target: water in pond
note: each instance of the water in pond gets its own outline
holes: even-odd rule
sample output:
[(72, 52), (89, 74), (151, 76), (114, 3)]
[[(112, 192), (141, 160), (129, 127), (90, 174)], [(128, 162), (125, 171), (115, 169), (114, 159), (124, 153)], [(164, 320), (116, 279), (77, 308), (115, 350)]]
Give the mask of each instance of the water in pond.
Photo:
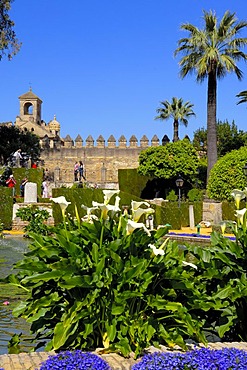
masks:
[[(13, 307), (21, 297), (22, 292), (18, 292), (18, 296), (15, 289), (12, 290), (12, 287), (0, 284), (0, 290), (0, 355), (3, 354), (8, 353), (8, 342), (11, 338), (13, 334), (23, 333), (24, 340), (21, 346), (22, 351), (28, 351), (32, 346), (29, 334), (29, 325), (22, 319), (18, 318), (14, 318), (11, 312)], [(23, 238), (8, 238), (0, 239), (0, 278), (3, 278), (12, 273), (12, 268), (14, 263), (22, 259), (24, 252), (27, 251), (29, 241)], [(10, 305), (3, 305), (7, 300)]]

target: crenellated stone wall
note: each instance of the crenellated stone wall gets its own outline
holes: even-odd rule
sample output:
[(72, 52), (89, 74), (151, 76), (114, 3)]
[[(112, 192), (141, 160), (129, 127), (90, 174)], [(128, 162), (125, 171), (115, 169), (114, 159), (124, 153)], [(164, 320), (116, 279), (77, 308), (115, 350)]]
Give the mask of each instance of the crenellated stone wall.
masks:
[(102, 135), (98, 136), (96, 142), (90, 134), (84, 142), (79, 134), (74, 141), (68, 134), (59, 144), (51, 142), (52, 140), (46, 141), (43, 149), (41, 158), (45, 168), (54, 173), (54, 179), (57, 184), (68, 184), (74, 182), (74, 176), (73, 171), (75, 162), (81, 160), (84, 164), (85, 175), (88, 182), (92, 184), (111, 184), (117, 188), (118, 176), (118, 169), (133, 168), (137, 168), (139, 155), (141, 151), (151, 146), (159, 146), (160, 142), (156, 134), (150, 141), (145, 135), (141, 138), (139, 144), (137, 139), (133, 134), (128, 141), (123, 134), (117, 141), (112, 134), (106, 141)]

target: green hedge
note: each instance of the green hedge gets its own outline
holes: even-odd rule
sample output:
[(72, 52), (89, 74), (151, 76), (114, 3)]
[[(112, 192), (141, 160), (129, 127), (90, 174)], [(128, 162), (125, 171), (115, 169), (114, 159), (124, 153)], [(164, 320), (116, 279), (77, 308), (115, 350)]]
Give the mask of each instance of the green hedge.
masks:
[[(177, 202), (163, 202), (162, 206), (156, 205), (151, 205), (155, 210), (155, 215), (154, 222), (155, 226), (167, 224), (171, 225), (173, 229), (181, 229), (181, 226), (189, 226), (189, 203), (187, 202), (181, 203), (181, 208), (179, 208)], [(68, 214), (69, 213), (75, 218), (75, 211), (74, 204), (78, 205), (77, 206), (80, 217), (85, 216), (85, 211), (81, 207), (81, 203), (91, 208), (93, 200), (102, 203), (103, 201), (103, 194), (101, 189), (83, 189), (57, 188), (52, 190), (52, 197), (65, 196), (66, 200), (71, 202), (67, 209)], [(123, 206), (130, 206), (132, 200), (141, 201), (142, 199), (131, 194), (120, 191), (120, 208)], [(194, 206), (195, 224), (199, 223), (202, 219), (202, 202), (195, 202)], [(56, 204), (53, 204), (53, 213), (55, 224), (59, 224), (62, 220), (62, 216), (60, 206)]]
[(16, 181), (17, 182), (15, 187), (17, 196), (20, 196), (20, 185), (23, 178), (27, 177), (30, 182), (38, 183), (37, 184), (37, 194), (40, 195), (41, 195), (41, 187), (43, 179), (43, 169), (39, 168), (35, 169), (19, 168), (12, 168), (12, 170), (14, 177)]
[(147, 176), (145, 176), (138, 174), (137, 169), (119, 169), (118, 172), (118, 177), (119, 189), (122, 191), (128, 191), (128, 193), (132, 194), (135, 196), (140, 197), (140, 196), (148, 181), (152, 180), (152, 178)]
[(2, 222), (4, 226), (4, 229), (11, 229), (12, 225), (13, 205), (12, 189), (5, 187), (1, 187), (0, 190), (0, 222)]

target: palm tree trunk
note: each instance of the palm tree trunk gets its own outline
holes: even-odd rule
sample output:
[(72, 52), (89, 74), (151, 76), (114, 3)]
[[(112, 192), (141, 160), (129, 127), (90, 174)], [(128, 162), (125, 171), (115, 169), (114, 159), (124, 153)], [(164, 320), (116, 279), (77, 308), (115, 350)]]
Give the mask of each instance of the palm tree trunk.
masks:
[(173, 126), (174, 126), (173, 142), (174, 142), (178, 141), (179, 137), (178, 136), (178, 127), (179, 125), (178, 120), (174, 120)]
[(208, 162), (207, 171), (207, 182), (209, 177), (210, 172), (217, 160), (217, 142), (216, 119), (216, 107), (217, 87), (216, 71), (213, 67), (210, 73), (209, 71), (208, 78), (208, 90), (207, 113), (207, 158)]

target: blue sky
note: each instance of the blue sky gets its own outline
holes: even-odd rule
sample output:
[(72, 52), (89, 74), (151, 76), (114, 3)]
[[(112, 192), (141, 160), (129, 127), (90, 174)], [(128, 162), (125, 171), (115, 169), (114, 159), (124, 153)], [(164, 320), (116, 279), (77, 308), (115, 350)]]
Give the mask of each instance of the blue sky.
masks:
[[(28, 91), (31, 83), (33, 92), (43, 100), (42, 117), (48, 123), (55, 114), (61, 125), (61, 134), (64, 138), (68, 133), (74, 140), (79, 133), (84, 140), (91, 134), (95, 140), (102, 134), (106, 141), (112, 133), (117, 141), (123, 133), (128, 140), (133, 133), (139, 139), (145, 134), (150, 140), (156, 133), (160, 139), (166, 134), (172, 139), (173, 125), (171, 120), (163, 122), (154, 119), (161, 100), (170, 100), (174, 96), (193, 103), (196, 118), (191, 118), (187, 128), (181, 125), (179, 131), (180, 138), (189, 135), (192, 139), (194, 130), (206, 126), (206, 97), (207, 83), (197, 84), (193, 75), (181, 80), (179, 76), (179, 57), (175, 58), (174, 53), (178, 40), (187, 34), (179, 29), (181, 24), (188, 22), (199, 27), (203, 25), (202, 18), (203, 10), (214, 10), (220, 19), (226, 10), (235, 11), (239, 20), (247, 20), (247, 0), (201, 0), (182, 0), (176, 1), (152, 0), (15, 0), (12, 5), (11, 16), (15, 23), (15, 31), (22, 44), (21, 52), (9, 62), (5, 59), (0, 62), (1, 87), (0, 92), (0, 122), (14, 121), (19, 112), (18, 96)], [(247, 90), (247, 64), (238, 64), (244, 73), (244, 79), (240, 83), (235, 75), (228, 75), (218, 83), (217, 116), (220, 120), (235, 121), (239, 129), (246, 130), (247, 114), (247, 104), (237, 105), (236, 94), (243, 90)], [(247, 29), (243, 36), (247, 37)]]

